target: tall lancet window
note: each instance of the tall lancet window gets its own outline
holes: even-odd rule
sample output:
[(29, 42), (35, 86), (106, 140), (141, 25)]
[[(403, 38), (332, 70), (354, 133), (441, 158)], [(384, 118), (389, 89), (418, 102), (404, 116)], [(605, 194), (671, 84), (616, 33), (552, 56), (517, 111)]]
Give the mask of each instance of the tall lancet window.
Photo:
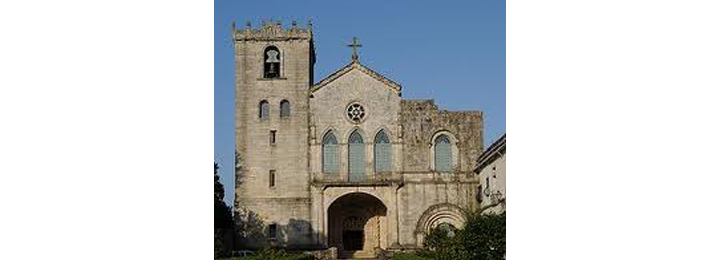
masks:
[(332, 132), (328, 132), (324, 137), (322, 143), (322, 159), (323, 169), (322, 169), (324, 173), (339, 173), (339, 148), (337, 140), (335, 136)]
[(451, 171), (452, 163), (452, 148), (450, 140), (447, 135), (444, 134), (437, 137), (435, 141), (435, 171), (441, 171), (446, 172)]
[(380, 131), (375, 138), (374, 146), (374, 150), (375, 172), (389, 172), (391, 169), (391, 145), (388, 137), (385, 131)]
[(264, 78), (280, 78), (280, 53), (277, 47), (274, 46), (270, 46), (265, 49), (264, 54)]
[(361, 181), (365, 179), (365, 145), (362, 137), (356, 130), (350, 135), (348, 144), (349, 148), (348, 150), (349, 176), (349, 181)]

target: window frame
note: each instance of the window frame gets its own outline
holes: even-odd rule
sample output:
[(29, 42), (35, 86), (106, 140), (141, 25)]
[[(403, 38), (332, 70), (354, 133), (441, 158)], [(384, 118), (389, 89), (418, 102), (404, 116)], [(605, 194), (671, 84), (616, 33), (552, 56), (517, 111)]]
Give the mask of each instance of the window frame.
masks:
[[(270, 109), (269, 102), (266, 100), (262, 100), (259, 102), (258, 109), (259, 109), (258, 114), (258, 119), (261, 121), (268, 121), (271, 113), (270, 114)], [(264, 105), (265, 107), (265, 108), (263, 107)], [(264, 111), (265, 113), (265, 114), (263, 113)]]
[[(366, 159), (366, 143), (362, 133), (358, 128), (352, 130), (347, 140), (347, 156), (348, 162), (347, 166), (348, 179), (351, 181), (362, 181), (367, 178)], [(362, 149), (362, 152), (358, 152), (356, 156), (360, 157), (359, 162), (361, 166), (357, 169), (362, 169), (358, 172), (353, 172), (353, 168), (352, 165), (356, 165), (353, 162), (354, 157), (351, 155), (355, 155), (352, 151), (354, 147), (358, 147), (355, 149)]]
[[(375, 136), (373, 143), (373, 168), (376, 173), (383, 173), (392, 172), (392, 154), (393, 156), (392, 142), (388, 133), (389, 132), (382, 129)], [(377, 144), (387, 144), (387, 162), (386, 169), (379, 169), (378, 164), (378, 157), (379, 159), (378, 153), (380, 146)], [(386, 143), (378, 142), (381, 135), (384, 135), (387, 142)]]
[(273, 188), (276, 187), (276, 170), (269, 170), (269, 188)]
[[(282, 118), (290, 118), (292, 109), (291, 108), (291, 104), (287, 99), (283, 99), (280, 103), (279, 107), (280, 109), (279, 117)], [(285, 103), (287, 107), (286, 112), (283, 106)]]
[[(337, 136), (334, 131), (328, 131), (323, 135), (323, 139), (321, 141), (321, 172), (324, 174), (340, 174), (340, 153), (341, 155), (340, 148), (340, 144), (338, 141)], [(333, 145), (335, 149), (334, 154), (330, 156), (332, 156), (336, 163), (334, 169), (329, 169), (326, 164), (327, 159), (326, 156), (326, 145)], [(326, 141), (331, 135), (334, 142), (330, 142), (326, 143)]]
[[(460, 169), (459, 155), (460, 153), (458, 146), (457, 147), (458, 140), (453, 133), (447, 130), (441, 130), (434, 133), (427, 146), (430, 148), (429, 155), (429, 170), (437, 172), (446, 173), (453, 172)], [(437, 139), (443, 136), (443, 135), (447, 137), (450, 145), (450, 165), (448, 170), (442, 169), (438, 169), (436, 149)]]

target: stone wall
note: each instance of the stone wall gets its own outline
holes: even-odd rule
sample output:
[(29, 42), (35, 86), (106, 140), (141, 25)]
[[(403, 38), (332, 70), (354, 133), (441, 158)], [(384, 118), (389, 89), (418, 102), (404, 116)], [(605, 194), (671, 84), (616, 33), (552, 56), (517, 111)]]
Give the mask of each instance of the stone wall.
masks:
[(403, 100), (401, 104), (401, 112), (404, 146), (403, 163), (405, 172), (418, 172), (433, 171), (433, 162), (432, 154), (433, 136), (440, 132), (447, 131), (455, 140), (456, 150), (453, 155), (456, 161), (455, 172), (466, 172), (471, 171), (475, 160), (482, 152), (483, 144), (482, 132), (483, 126), (482, 113), (478, 111), (462, 112), (439, 110), (432, 100)]

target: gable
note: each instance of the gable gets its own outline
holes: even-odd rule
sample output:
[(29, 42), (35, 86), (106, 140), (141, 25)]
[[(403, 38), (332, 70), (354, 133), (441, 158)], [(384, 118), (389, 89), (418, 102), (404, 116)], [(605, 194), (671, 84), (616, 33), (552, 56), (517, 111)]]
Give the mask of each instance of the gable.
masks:
[(329, 84), (347, 75), (353, 71), (359, 71), (383, 84), (385, 86), (389, 88), (399, 95), (401, 94), (401, 85), (391, 80), (380, 74), (361, 64), (356, 59), (354, 61), (323, 79), (316, 84), (311, 87), (311, 94), (329, 85), (333, 84)]

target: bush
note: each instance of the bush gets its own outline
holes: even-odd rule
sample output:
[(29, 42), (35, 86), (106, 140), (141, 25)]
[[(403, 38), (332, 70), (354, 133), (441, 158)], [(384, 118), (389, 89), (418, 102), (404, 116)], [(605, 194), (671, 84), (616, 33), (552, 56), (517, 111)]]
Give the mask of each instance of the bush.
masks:
[(424, 243), (425, 248), (432, 251), (436, 251), (446, 246), (451, 243), (458, 231), (455, 227), (448, 225), (444, 225), (440, 224), (442, 225), (432, 229), (426, 237)]
[(229, 258), (225, 260), (315, 260), (315, 257), (311, 255), (299, 253), (290, 254), (281, 249), (280, 250), (269, 248), (264, 248), (259, 251), (253, 256)]
[[(469, 217), (464, 229), (460, 230), (452, 230), (445, 228), (437, 228), (432, 230), (427, 236), (424, 244), (427, 252), (420, 252), (417, 254), (428, 258), (425, 259), (450, 260), (499, 260), (504, 259), (505, 253), (505, 213), (499, 215), (495, 214), (482, 215), (478, 214), (474, 214)], [(447, 231), (453, 231), (456, 236), (449, 236)]]
[(506, 242), (506, 219), (505, 212), (501, 214), (475, 215), (471, 216), (463, 231), (459, 235), (460, 242), (464, 251), (466, 251), (470, 259), (487, 260), (499, 260), (504, 259)]
[(433, 260), (434, 258), (427, 255), (424, 255), (420, 253), (395, 253), (392, 258), (392, 260)]

